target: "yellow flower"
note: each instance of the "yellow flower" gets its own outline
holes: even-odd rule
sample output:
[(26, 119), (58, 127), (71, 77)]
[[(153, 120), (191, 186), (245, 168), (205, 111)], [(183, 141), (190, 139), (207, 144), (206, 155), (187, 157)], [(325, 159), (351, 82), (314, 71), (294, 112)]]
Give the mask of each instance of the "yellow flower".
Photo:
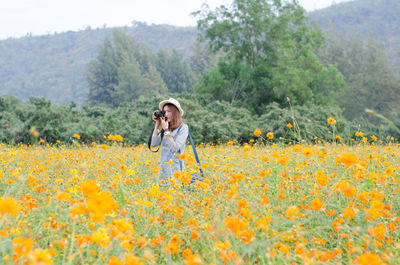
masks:
[(47, 250), (45, 250), (37, 248), (31, 253), (28, 256), (29, 262), (30, 260), (29, 264), (37, 264), (39, 265), (52, 264), (52, 258), (50, 252)]
[(254, 132), (254, 135), (257, 137), (261, 136), (262, 133), (260, 129), (256, 129)]
[(358, 130), (355, 134), (356, 137), (363, 137), (363, 132), (359, 131)]
[(328, 124), (332, 125), (336, 123), (336, 120), (334, 119), (335, 118), (329, 117), (327, 121), (328, 123)]
[(314, 199), (311, 203), (311, 207), (314, 211), (318, 211), (323, 206), (323, 202), (318, 198), (316, 199)]
[(359, 163), (359, 161), (357, 155), (353, 153), (343, 153), (337, 157), (336, 158), (336, 164), (344, 164), (348, 167), (355, 164)]
[(357, 257), (356, 259), (356, 263), (360, 265), (382, 265), (386, 263), (382, 262), (379, 256), (379, 255), (371, 253), (366, 253), (362, 255)]
[(18, 214), (19, 210), (19, 209), (18, 205), (13, 198), (0, 198), (0, 214), (2, 215), (4, 214), (8, 214), (12, 216), (16, 216)]
[(299, 208), (296, 206), (291, 206), (286, 210), (285, 215), (286, 217), (291, 220), (295, 220), (299, 215)]
[(312, 148), (304, 148), (303, 153), (304, 156), (309, 156), (313, 155), (313, 151)]
[(347, 208), (343, 210), (343, 217), (347, 220), (351, 219), (356, 217), (356, 215), (353, 209), (352, 209), (348, 207)]
[(80, 139), (81, 138), (80, 135), (77, 134), (73, 134), (73, 138)]
[(389, 168), (388, 166), (385, 170), (385, 174), (388, 176), (390, 176), (394, 173), (394, 169), (393, 168), (389, 166)]
[(81, 190), (84, 196), (86, 197), (90, 197), (99, 193), (100, 191), (100, 189), (96, 181), (88, 179), (88, 180), (84, 181), (86, 182), (81, 183)]
[(286, 126), (286, 127), (291, 128), (294, 126), (290, 123), (289, 122)]
[(13, 246), (13, 251), (17, 257), (26, 257), (27, 255), (33, 247), (34, 245), (33, 241), (29, 238), (26, 238), (20, 237), (12, 240)]
[(274, 138), (274, 134), (272, 132), (268, 132), (266, 135), (267, 138), (272, 139)]

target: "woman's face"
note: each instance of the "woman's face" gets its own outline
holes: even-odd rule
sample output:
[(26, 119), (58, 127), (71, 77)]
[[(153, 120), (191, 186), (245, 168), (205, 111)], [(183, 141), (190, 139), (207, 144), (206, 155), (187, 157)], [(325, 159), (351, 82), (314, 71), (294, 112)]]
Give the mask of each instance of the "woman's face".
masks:
[(165, 105), (163, 108), (163, 109), (165, 112), (165, 120), (169, 122), (173, 121), (174, 117), (174, 107), (172, 106)]

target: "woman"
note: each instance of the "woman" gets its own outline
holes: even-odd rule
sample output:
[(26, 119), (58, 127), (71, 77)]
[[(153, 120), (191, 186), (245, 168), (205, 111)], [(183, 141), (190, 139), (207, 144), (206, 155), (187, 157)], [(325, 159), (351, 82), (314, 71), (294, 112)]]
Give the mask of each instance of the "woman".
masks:
[[(183, 116), (184, 112), (179, 103), (176, 99), (171, 98), (167, 100), (161, 101), (158, 108), (166, 113), (160, 117), (156, 117), (153, 111), (153, 119), (155, 122), (155, 127), (153, 131), (151, 142), (151, 146), (155, 147), (161, 145), (161, 156), (160, 165), (161, 169), (159, 175), (159, 183), (162, 185), (166, 185), (167, 178), (173, 177), (173, 173), (178, 170), (184, 170), (184, 166), (183, 161), (180, 161), (178, 157), (180, 154), (184, 153), (186, 142), (188, 135), (188, 126), (182, 122), (181, 116)], [(161, 132), (159, 132), (161, 126)]]

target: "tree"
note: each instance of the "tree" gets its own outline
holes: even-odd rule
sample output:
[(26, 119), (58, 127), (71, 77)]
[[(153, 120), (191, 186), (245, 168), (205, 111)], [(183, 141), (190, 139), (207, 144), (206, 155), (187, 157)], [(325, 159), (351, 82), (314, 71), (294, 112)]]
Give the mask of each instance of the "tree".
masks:
[(116, 107), (125, 102), (129, 102), (137, 98), (141, 95), (145, 95), (151, 92), (163, 94), (168, 91), (159, 73), (154, 66), (154, 57), (146, 46), (138, 44), (130, 37), (121, 31), (113, 31), (113, 44), (107, 39), (99, 52), (96, 60), (90, 62), (87, 78), (89, 89), (89, 96), (88, 100), (91, 105), (95, 105), (101, 103), (111, 106)]
[(304, 14), (305, 10), (294, 1), (285, 4), (278, 0), (234, 0), (230, 8), (222, 6), (211, 12), (206, 5), (201, 11), (195, 11), (194, 15), (199, 16), (198, 27), (202, 41), (208, 41), (213, 51), (222, 51), (225, 55), (219, 62), (216, 70), (205, 75), (197, 88), (197, 92), (210, 95), (214, 97), (221, 97), (218, 93), (222, 91), (229, 91), (224, 93), (223, 100), (233, 103), (243, 104), (257, 113), (262, 113), (263, 106), (274, 101), (283, 104), (288, 96), (293, 103), (303, 104), (310, 102), (321, 104), (332, 103), (333, 95), (343, 86), (343, 81), (339, 72), (333, 66), (325, 67), (313, 52), (324, 43), (322, 34), (308, 25)]
[(107, 38), (97, 54), (97, 59), (90, 62), (88, 67), (87, 80), (89, 91), (88, 100), (91, 105), (96, 105), (102, 103), (113, 105), (113, 103), (111, 100), (111, 95), (115, 89), (115, 86), (118, 85), (118, 72), (117, 70), (119, 62), (117, 59), (116, 54), (114, 50), (110, 41)]
[(352, 32), (347, 36), (339, 32), (332, 24), (327, 32), (327, 44), (320, 50), (319, 55), (322, 60), (331, 64), (335, 64), (344, 77), (346, 84), (345, 93), (338, 96), (337, 101), (340, 106), (344, 109), (344, 115), (347, 119), (351, 120), (367, 116), (365, 109), (372, 109), (383, 115), (388, 115), (394, 110), (399, 111), (400, 95), (399, 97), (400, 85), (396, 79), (395, 74), (382, 45), (376, 42), (372, 34), (366, 40), (362, 40), (356, 32)]
[(209, 70), (217, 65), (219, 55), (214, 54), (207, 43), (201, 43), (201, 42), (197, 40), (191, 47), (192, 54), (189, 60), (191, 68), (196, 75), (198, 76), (209, 71)]
[(174, 48), (171, 53), (163, 49), (162, 49), (157, 53), (156, 66), (157, 70), (159, 71), (162, 78), (168, 88), (169, 92), (174, 93), (191, 92), (195, 81), (195, 77), (193, 72), (190, 67), (189, 63), (186, 62), (181, 54), (179, 54)]

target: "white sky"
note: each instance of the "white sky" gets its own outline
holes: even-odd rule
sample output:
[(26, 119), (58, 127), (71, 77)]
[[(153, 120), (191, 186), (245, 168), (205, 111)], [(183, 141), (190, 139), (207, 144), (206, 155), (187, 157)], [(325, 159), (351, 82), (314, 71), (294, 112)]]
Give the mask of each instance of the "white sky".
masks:
[[(83, 29), (89, 26), (93, 28), (101, 27), (105, 25), (108, 27), (123, 26), (130, 26), (132, 21), (138, 21), (159, 24), (167, 24), (179, 26), (196, 26), (196, 19), (191, 17), (189, 13), (201, 9), (201, 5), (206, 2), (212, 9), (222, 4), (229, 4), (233, 0), (0, 0), (0, 40), (10, 37), (22, 37), (29, 33), (35, 35), (52, 34), (70, 30), (75, 31)], [(298, 0), (301, 5), (308, 11), (318, 9), (337, 3), (350, 0)]]

